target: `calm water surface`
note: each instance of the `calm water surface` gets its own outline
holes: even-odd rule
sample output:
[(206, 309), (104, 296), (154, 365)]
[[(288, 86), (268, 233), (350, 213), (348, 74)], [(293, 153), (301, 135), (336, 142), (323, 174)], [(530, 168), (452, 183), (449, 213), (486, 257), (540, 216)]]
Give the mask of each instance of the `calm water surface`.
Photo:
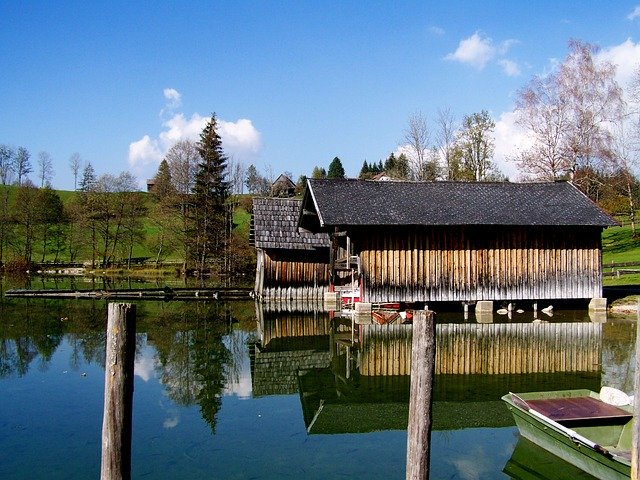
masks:
[[(326, 313), (265, 312), (252, 303), (140, 302), (138, 308), (137, 356), (135, 366), (132, 468), (133, 478), (174, 478), (256, 479), (287, 478), (404, 478), (409, 379), (400, 366), (387, 370), (393, 374), (371, 374), (367, 365), (381, 361), (377, 344), (366, 345), (366, 335), (349, 347), (349, 323), (330, 319)], [(106, 301), (3, 300), (0, 304), (0, 478), (99, 478), (103, 399)], [(589, 478), (520, 438), (507, 411), (498, 398), (509, 390), (528, 386), (530, 390), (579, 387), (597, 388), (604, 383), (629, 391), (634, 377), (631, 370), (635, 323), (624, 320), (609, 321), (587, 330), (598, 342), (600, 364), (587, 371), (573, 371), (566, 361), (552, 372), (440, 375), (436, 377), (431, 456), (431, 479), (529, 478), (522, 473), (533, 467), (542, 478)], [(576, 330), (572, 325), (593, 325), (584, 313), (560, 312), (548, 321), (568, 325), (567, 344), (552, 347), (570, 350)], [(465, 322), (459, 314), (437, 320), (477, 326), (473, 317)], [(396, 344), (394, 354), (384, 357), (387, 364), (405, 355)], [(509, 323), (532, 323), (523, 317)]]

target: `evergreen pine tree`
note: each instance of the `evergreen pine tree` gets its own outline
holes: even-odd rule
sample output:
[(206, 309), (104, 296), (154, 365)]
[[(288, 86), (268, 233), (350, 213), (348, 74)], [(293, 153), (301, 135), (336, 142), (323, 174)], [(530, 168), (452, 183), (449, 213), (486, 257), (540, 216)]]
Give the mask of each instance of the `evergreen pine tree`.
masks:
[(192, 238), (194, 242), (192, 252), (195, 256), (199, 270), (204, 271), (208, 263), (213, 257), (224, 252), (225, 245), (229, 236), (226, 212), (226, 201), (229, 195), (229, 183), (226, 178), (227, 157), (223, 151), (221, 138), (217, 132), (217, 121), (214, 113), (202, 132), (197, 147), (200, 157), (200, 161), (193, 191), (194, 195), (194, 230)]
[(367, 179), (371, 177), (370, 167), (369, 166), (366, 160), (364, 160), (363, 164), (360, 171), (358, 178), (361, 179)]
[(157, 172), (154, 178), (154, 183), (152, 191), (151, 190), (152, 195), (159, 199), (166, 199), (172, 197), (175, 193), (175, 189), (172, 183), (170, 171), (168, 163), (164, 158), (160, 164)]
[(87, 192), (91, 191), (96, 184), (97, 181), (94, 169), (91, 163), (88, 161), (83, 170), (80, 185), (80, 192)]
[(327, 178), (345, 178), (345, 171), (342, 165), (341, 161), (338, 157), (334, 157), (334, 158), (330, 164), (327, 174)]
[(388, 173), (386, 174), (390, 174), (394, 171), (396, 167), (396, 158), (393, 152), (392, 152), (386, 160), (384, 166), (384, 170)]

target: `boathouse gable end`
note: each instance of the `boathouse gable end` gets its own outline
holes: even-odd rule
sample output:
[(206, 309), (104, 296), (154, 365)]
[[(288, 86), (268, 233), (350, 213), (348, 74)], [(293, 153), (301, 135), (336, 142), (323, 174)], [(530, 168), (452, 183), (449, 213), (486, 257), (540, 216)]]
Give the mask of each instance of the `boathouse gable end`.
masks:
[(250, 238), (257, 254), (255, 292), (258, 298), (265, 299), (322, 299), (323, 293), (329, 285), (329, 236), (323, 233), (298, 232), (297, 224), (301, 203), (300, 199), (290, 198), (254, 198)]
[(299, 227), (317, 231), (339, 232), (340, 237), (333, 239), (349, 251), (349, 258), (357, 258), (361, 299), (368, 302), (412, 302), (540, 299), (584, 299), (602, 296), (601, 230), (617, 223), (572, 185), (566, 182), (546, 183), (378, 182), (351, 180), (310, 180), (301, 211), (316, 212), (323, 222), (313, 223), (314, 215), (299, 215)]

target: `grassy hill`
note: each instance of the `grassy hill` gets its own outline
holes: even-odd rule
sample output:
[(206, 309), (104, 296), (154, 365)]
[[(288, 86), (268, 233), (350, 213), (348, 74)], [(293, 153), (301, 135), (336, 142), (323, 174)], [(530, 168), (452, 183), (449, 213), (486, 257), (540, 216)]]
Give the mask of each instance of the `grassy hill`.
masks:
[[(628, 224), (622, 226), (608, 228), (603, 231), (602, 239), (603, 251), (603, 272), (609, 272), (613, 269), (607, 266), (613, 263), (634, 262), (640, 262), (640, 226), (638, 226), (637, 235), (634, 236), (631, 228)], [(606, 285), (640, 284), (640, 273), (618, 277), (604, 277), (603, 282)], [(639, 267), (628, 267), (634, 269)]]

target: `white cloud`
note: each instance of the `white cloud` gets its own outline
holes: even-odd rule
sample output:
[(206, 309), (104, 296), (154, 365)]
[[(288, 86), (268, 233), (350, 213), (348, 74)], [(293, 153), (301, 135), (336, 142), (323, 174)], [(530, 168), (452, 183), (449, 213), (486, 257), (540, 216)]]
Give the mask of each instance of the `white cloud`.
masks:
[(159, 145), (158, 140), (151, 139), (147, 134), (139, 140), (134, 142), (129, 145), (129, 164), (133, 169), (147, 166), (153, 164), (159, 164), (163, 156), (163, 152)]
[(498, 49), (498, 53), (502, 55), (505, 55), (509, 50), (512, 46), (520, 43), (518, 40), (514, 39), (509, 39), (502, 42), (501, 43)]
[(504, 73), (508, 76), (518, 76), (522, 73), (517, 63), (511, 60), (506, 59), (498, 60), (498, 64), (502, 67)]
[(477, 32), (468, 38), (461, 40), (455, 52), (447, 55), (444, 59), (471, 65), (481, 71), (485, 66), (496, 54), (496, 50), (491, 39), (482, 36)]
[(226, 153), (234, 156), (240, 158), (252, 157), (258, 154), (262, 147), (261, 134), (253, 125), (250, 119), (240, 119), (235, 122), (230, 122), (222, 120), (219, 121), (219, 133), (222, 138), (224, 148)]
[(172, 88), (165, 88), (163, 91), (164, 96), (169, 102), (168, 107), (174, 108), (178, 108), (181, 104), (181, 94), (176, 90)]
[(514, 112), (503, 112), (495, 123), (494, 138), (495, 145), (494, 156), (494, 161), (499, 170), (513, 181), (518, 179), (519, 175), (516, 163), (508, 159), (520, 150), (530, 146), (530, 138), (516, 123), (516, 116)]
[[(128, 160), (130, 170), (142, 183), (155, 175), (157, 167), (168, 151), (175, 143), (181, 140), (190, 140), (197, 141), (202, 130), (210, 118), (194, 113), (188, 118), (182, 113), (173, 113), (170, 117), (161, 122), (162, 130), (156, 137), (147, 134), (129, 145)], [(239, 161), (251, 161), (257, 157), (262, 149), (261, 133), (254, 126), (250, 119), (240, 119), (235, 122), (218, 119), (218, 132), (221, 136), (223, 148), (227, 155)], [(173, 89), (165, 89), (164, 94), (167, 99), (173, 101), (180, 101), (181, 97), (179, 93)]]
[(178, 425), (180, 420), (178, 415), (174, 415), (174, 416), (168, 418), (164, 420), (163, 425), (164, 429), (170, 429), (174, 428)]
[(139, 377), (146, 382), (152, 377), (155, 369), (155, 358), (147, 353), (140, 356), (137, 356), (134, 365), (134, 374)]
[(225, 395), (234, 395), (241, 399), (247, 399), (251, 397), (252, 391), (252, 383), (251, 378), (250, 371), (242, 371), (237, 379), (228, 381), (224, 389)]
[(502, 69), (505, 74), (509, 76), (518, 76), (521, 72), (519, 66), (515, 61), (504, 58), (499, 58), (507, 54), (511, 47), (519, 43), (517, 39), (509, 39), (502, 42), (496, 47), (491, 39), (476, 32), (471, 37), (461, 40), (455, 52), (448, 54), (445, 58), (446, 60), (455, 61), (472, 66), (481, 70), (490, 62), (498, 57), (497, 63)]
[(460, 478), (467, 480), (478, 480), (487, 477), (487, 474), (490, 470), (491, 466), (486, 453), (482, 446), (475, 446), (459, 457), (451, 461), (457, 472)]
[(165, 153), (172, 146), (177, 142), (184, 139), (197, 140), (204, 127), (210, 119), (210, 117), (203, 117), (196, 113), (187, 119), (182, 113), (177, 113), (163, 123), (165, 130), (159, 134), (159, 140)]
[(432, 35), (437, 36), (441, 36), (445, 34), (445, 30), (442, 28), (438, 26), (430, 26), (428, 30)]
[(595, 59), (600, 60), (608, 61), (617, 66), (616, 75), (616, 80), (623, 89), (627, 88), (632, 78), (633, 74), (640, 66), (640, 43), (634, 43), (631, 39), (627, 39), (624, 43), (600, 50)]
[(636, 6), (632, 11), (627, 17), (628, 20), (632, 21), (637, 18), (640, 17), (640, 6)]

